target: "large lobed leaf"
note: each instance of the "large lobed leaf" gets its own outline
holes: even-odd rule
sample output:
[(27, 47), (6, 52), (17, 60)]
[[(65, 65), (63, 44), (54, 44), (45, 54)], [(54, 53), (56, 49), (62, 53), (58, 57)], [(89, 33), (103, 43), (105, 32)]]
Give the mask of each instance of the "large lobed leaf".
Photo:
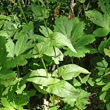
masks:
[(51, 34), (51, 45), (54, 46), (60, 47), (67, 46), (71, 51), (76, 52), (76, 51), (72, 45), (70, 40), (65, 36), (62, 34), (58, 32), (55, 32)]
[(107, 13), (106, 12), (103, 16), (99, 11), (94, 10), (90, 10), (86, 12), (87, 17), (90, 18), (91, 21), (101, 27), (103, 28), (99, 28), (94, 31), (94, 34), (98, 37), (102, 37), (107, 36), (110, 31), (110, 15)]
[(70, 64), (62, 66), (61, 67), (53, 72), (53, 76), (57, 76), (57, 75), (61, 76), (64, 80), (69, 80), (73, 78), (73, 77), (77, 77), (80, 73), (89, 74), (89, 73), (90, 72), (85, 69), (77, 65), (73, 64)]
[(109, 0), (98, 0), (98, 4), (101, 8), (101, 10), (105, 13), (106, 13), (110, 14), (110, 4), (109, 6), (110, 2)]

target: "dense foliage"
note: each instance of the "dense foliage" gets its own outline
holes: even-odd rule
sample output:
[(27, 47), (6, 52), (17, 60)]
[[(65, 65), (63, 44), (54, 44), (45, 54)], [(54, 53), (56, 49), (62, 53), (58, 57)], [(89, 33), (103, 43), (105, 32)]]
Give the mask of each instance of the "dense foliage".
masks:
[(110, 0), (1, 0), (0, 5), (0, 110), (47, 110), (45, 109), (52, 110), (110, 110), (110, 39), (109, 35), (110, 31)]

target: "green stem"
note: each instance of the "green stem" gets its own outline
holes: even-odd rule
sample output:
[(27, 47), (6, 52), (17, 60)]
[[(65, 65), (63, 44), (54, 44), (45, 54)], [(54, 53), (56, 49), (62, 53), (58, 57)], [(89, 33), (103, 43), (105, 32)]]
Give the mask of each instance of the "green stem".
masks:
[(20, 78), (20, 74), (18, 65), (16, 65), (18, 73), (17, 77), (18, 75), (18, 78)]
[[(28, 25), (28, 23), (24, 13), (19, 0), (18, 0), (18, 4), (20, 8), (20, 10), (24, 18), (27, 25)], [(48, 78), (48, 74), (46, 66), (44, 61), (42, 57), (41, 60), (45, 69), (47, 76)], [(36, 47), (36, 49), (38, 52), (39, 54), (39, 51), (35, 41), (34, 40), (33, 38), (34, 43)], [(20, 74), (18, 74), (18, 77), (20, 77)], [(39, 3), (39, 5), (40, 5), (40, 4)], [(46, 23), (46, 22), (45, 21), (45, 23)], [(48, 33), (49, 33), (49, 32), (48, 31)], [(18, 68), (18, 67), (17, 66), (17, 68)]]
[(47, 77), (48, 79), (48, 74), (46, 66), (44, 61), (42, 57), (41, 60), (45, 69)]
[[(39, 0), (37, 0), (40, 10), (40, 11), (42, 15), (44, 20), (44, 24), (46, 28), (48, 35), (51, 41), (51, 38), (49, 34), (49, 33), (46, 22), (45, 18), (40, 5)], [(55, 59), (57, 57), (56, 54), (55, 47), (53, 45), (53, 49), (55, 54)], [(59, 68), (58, 70), (59, 67), (57, 63), (58, 74), (59, 76)]]
[(28, 24), (27, 20), (24, 13), (21, 5), (19, 0), (18, 0), (18, 4), (20, 8), (20, 10), (25, 20), (26, 24)]
[(40, 5), (39, 0), (37, 0), (39, 8), (44, 20), (44, 24), (46, 28), (48, 34), (49, 36), (49, 33), (46, 22), (45, 18)]

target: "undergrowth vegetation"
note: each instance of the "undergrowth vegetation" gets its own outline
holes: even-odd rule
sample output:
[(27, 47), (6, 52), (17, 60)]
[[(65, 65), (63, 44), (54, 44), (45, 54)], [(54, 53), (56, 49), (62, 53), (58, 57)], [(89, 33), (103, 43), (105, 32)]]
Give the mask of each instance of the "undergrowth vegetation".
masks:
[(109, 35), (110, 31), (110, 0), (1, 0), (0, 7), (0, 110), (63, 110), (110, 110), (110, 39)]

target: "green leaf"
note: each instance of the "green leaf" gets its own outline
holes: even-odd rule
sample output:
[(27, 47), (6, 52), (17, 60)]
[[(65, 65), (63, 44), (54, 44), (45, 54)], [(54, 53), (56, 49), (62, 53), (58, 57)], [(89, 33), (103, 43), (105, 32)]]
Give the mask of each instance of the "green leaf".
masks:
[[(74, 42), (72, 43), (73, 44), (73, 46), (77, 52), (77, 53), (75, 53), (69, 50), (68, 48), (67, 51), (64, 53), (64, 55), (75, 56), (75, 57), (84, 57), (86, 53), (90, 53), (91, 52), (91, 49), (93, 50), (93, 47), (91, 47), (90, 45), (87, 44), (89, 44), (91, 43), (94, 42), (95, 39), (93, 35), (83, 35), (83, 36), (82, 35), (80, 39), (77, 40), (77, 42)], [(86, 46), (87, 45), (87, 46)]]
[(4, 19), (10, 20), (12, 19), (8, 16), (2, 15), (0, 15), (0, 19), (6, 20)]
[[(48, 34), (49, 31), (49, 34), (52, 34), (53, 33), (51, 29), (47, 28), (46, 30), (46, 27), (42, 26), (40, 26), (40, 29), (39, 29), (42, 34), (46, 37), (49, 37)], [(48, 32), (47, 31), (48, 29)]]
[(106, 84), (102, 89), (102, 91), (107, 91), (110, 87), (110, 82)]
[(74, 86), (81, 86), (81, 84), (78, 80), (74, 78), (73, 81)]
[(99, 28), (97, 29), (92, 33), (96, 36), (99, 37), (106, 37), (108, 34), (109, 32), (110, 31), (104, 28)]
[(60, 97), (69, 97), (67, 98), (71, 97), (75, 99), (76, 100), (79, 95), (79, 93), (78, 95), (79, 90), (76, 90), (72, 85), (67, 82), (63, 80), (58, 80), (60, 81), (51, 83), (51, 86), (50, 84), (46, 90), (47, 92), (52, 93)]
[(33, 52), (34, 54), (38, 54), (38, 57), (42, 57), (44, 53), (46, 53), (47, 52), (50, 47), (51, 49), (50, 44), (48, 41), (47, 39), (47, 41), (38, 43), (36, 45), (34, 48)]
[(6, 82), (9, 82), (16, 78), (16, 73), (13, 71), (5, 67), (1, 69), (0, 72), (0, 83), (2, 83), (2, 84)]
[(106, 99), (107, 91), (104, 92), (99, 96), (100, 100), (104, 100), (105, 103), (106, 101)]
[(83, 78), (81, 78), (81, 83), (85, 83), (85, 85), (89, 77), (89, 75), (88, 75)]
[(106, 105), (107, 109), (110, 110), (110, 103), (109, 101)]
[(110, 57), (110, 50), (105, 48), (104, 49), (105, 56), (106, 55)]
[(109, 0), (98, 0), (98, 4), (101, 8), (101, 10), (105, 13), (106, 13), (110, 14), (110, 9)]
[(17, 42), (16, 42), (14, 54), (15, 52), (16, 56), (17, 56), (24, 53), (25, 51), (33, 47), (33, 45), (31, 40), (28, 41), (28, 40), (29, 39), (24, 36), (20, 36)]
[[(103, 16), (99, 11), (95, 10), (88, 10), (90, 11), (86, 11), (86, 15), (89, 19), (90, 18), (91, 21), (96, 24), (102, 27), (106, 27), (106, 26), (104, 22)], [(105, 20), (105, 22), (106, 22), (106, 21)]]
[[(49, 14), (45, 7), (42, 7), (40, 11), (40, 9), (38, 5), (32, 4), (31, 3), (31, 8), (33, 12), (36, 16), (37, 18), (43, 20), (43, 16), (44, 15), (45, 18), (48, 18)], [(42, 9), (42, 13), (41, 12)], [(42, 14), (43, 13), (43, 15)]]
[(6, 60), (7, 54), (5, 46), (6, 42), (6, 39), (5, 38), (0, 36), (0, 67), (4, 65), (4, 63)]
[(102, 28), (100, 28), (94, 31), (94, 34), (99, 37), (107, 36), (110, 31), (110, 15), (106, 13), (103, 15), (98, 11), (94, 10), (90, 10), (86, 12), (87, 17), (90, 18), (91, 21), (96, 24), (100, 26), (100, 27), (104, 27)]
[(84, 0), (78, 0), (79, 2), (84, 3), (86, 1)]
[(10, 57), (14, 57), (14, 44), (12, 40), (10, 38), (6, 44), (6, 46), (8, 54), (7, 56)]
[[(63, 61), (63, 57), (64, 57), (63, 53), (56, 47), (55, 46), (56, 55), (56, 59), (59, 61), (57, 62), (62, 61)], [(49, 50), (44, 53), (44, 54), (48, 56), (52, 57), (52, 59), (55, 59), (55, 53), (53, 47), (51, 47), (47, 49)]]
[(6, 31), (2, 30), (0, 30), (0, 36), (7, 37), (5, 38), (10, 38), (10, 37), (7, 33)]
[(55, 83), (59, 81), (60, 80), (52, 78), (38, 77), (30, 77), (32, 78), (28, 78), (27, 81), (34, 82), (32, 83), (38, 84), (43, 86), (47, 86), (51, 84)]
[(51, 34), (51, 45), (54, 46), (60, 47), (65, 46), (66, 46), (72, 51), (76, 53), (76, 51), (72, 45), (70, 40), (65, 36), (62, 34), (58, 32), (53, 32), (55, 33)]
[(88, 83), (92, 86), (94, 86), (95, 82), (94, 80), (93, 82), (93, 78), (90, 78), (88, 81)]
[(1, 97), (1, 103), (2, 103), (4, 107), (7, 107), (3, 110), (7, 110), (5, 109), (9, 110), (7, 109), (14, 110), (15, 110), (12, 106), (8, 101), (7, 99), (3, 97), (2, 99)]
[(73, 44), (75, 47), (88, 45), (88, 44), (93, 42), (94, 40), (95, 42), (95, 39), (93, 35), (83, 35), (78, 41)]
[(57, 18), (55, 21), (54, 31), (56, 32), (60, 32), (61, 33), (65, 36), (69, 38), (71, 35), (72, 28), (79, 22), (78, 18), (75, 17), (74, 19), (68, 20), (68, 18), (64, 16), (60, 16), (62, 17)]
[(82, 22), (77, 23), (75, 26), (74, 26), (72, 30), (72, 34), (71, 38), (70, 38), (72, 42), (75, 42), (76, 41), (83, 36), (84, 32), (83, 31), (85, 27), (85, 24)]
[(105, 40), (101, 42), (98, 48), (99, 52), (103, 54), (104, 52), (104, 48), (109, 48), (110, 44), (110, 37), (107, 39), (103, 39)]
[(14, 25), (12, 21), (5, 21), (5, 23), (3, 29), (8, 35), (10, 37), (12, 37), (14, 35), (17, 30)]
[(23, 66), (27, 64), (27, 61), (25, 57), (26, 56), (20, 55), (16, 57), (8, 60), (4, 66), (9, 68), (12, 67), (16, 67), (16, 65), (21, 66)]
[(89, 46), (78, 46), (80, 47), (75, 47), (75, 48), (77, 52), (78, 53), (73, 53), (71, 50), (67, 49), (67, 51), (63, 54), (67, 56), (68, 54), (71, 58), (72, 56), (76, 57), (81, 58), (79, 57), (84, 57), (86, 53), (90, 53), (90, 51), (91, 47)]
[(4, 22), (4, 20), (0, 20), (0, 28), (3, 26)]
[(53, 75), (57, 76), (57, 75), (61, 76), (64, 80), (69, 80), (73, 78), (73, 77), (77, 77), (80, 73), (89, 74), (89, 73), (90, 72), (85, 69), (77, 65), (73, 64), (67, 64), (69, 65), (65, 65), (58, 68), (60, 69), (58, 69), (53, 72)]

